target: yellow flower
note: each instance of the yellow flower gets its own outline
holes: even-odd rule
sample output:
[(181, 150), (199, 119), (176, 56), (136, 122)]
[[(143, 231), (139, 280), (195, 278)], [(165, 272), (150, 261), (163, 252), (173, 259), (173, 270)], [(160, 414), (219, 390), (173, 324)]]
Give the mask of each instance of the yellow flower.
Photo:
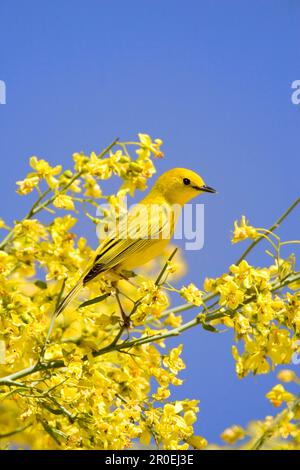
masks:
[[(7, 386), (0, 389), (0, 428), (3, 435), (31, 423), (29, 428), (12, 436), (17, 448), (45, 449), (49, 448), (119, 450), (130, 448), (137, 438), (147, 446), (154, 438), (161, 449), (203, 449), (208, 444), (203, 437), (193, 435), (199, 404), (194, 400), (170, 401), (171, 386), (180, 386), (183, 382), (178, 373), (186, 367), (181, 357), (182, 345), (166, 351), (167, 339), (169, 327), (176, 328), (183, 322), (181, 315), (165, 312), (169, 301), (165, 290), (150, 279), (155, 269), (163, 266), (173, 250), (170, 245), (163, 255), (139, 274), (132, 283), (120, 281), (123, 308), (130, 313), (134, 301), (143, 299), (131, 320), (137, 327), (131, 328), (126, 350), (127, 332), (122, 326), (118, 303), (113, 295), (103, 301), (77, 308), (84, 301), (114, 291), (111, 278), (104, 276), (96, 280), (78, 294), (78, 303), (57, 317), (45, 355), (45, 367), (18, 379), (29, 386), (20, 393), (12, 393)], [(43, 223), (33, 219), (16, 222), (9, 239), (0, 253), (0, 350), (1, 376), (11, 375), (38, 362), (52, 315), (60, 296), (64, 297), (74, 285), (95, 253), (84, 238), (78, 238), (74, 226), (77, 219), (68, 214)], [(210, 310), (218, 313), (214, 321), (234, 328), (234, 339), (239, 342), (239, 350), (234, 344), (232, 351), (239, 377), (270, 372), (278, 364), (290, 363), (298, 345), (297, 340), (300, 334), (300, 295), (295, 284), (273, 291), (291, 273), (296, 277), (294, 257), (273, 261), (271, 267), (255, 268), (244, 260), (216, 279), (205, 279), (204, 290), (215, 294)], [(156, 171), (151, 157), (159, 157), (161, 142), (142, 133), (137, 158), (134, 162), (127, 152), (126, 144), (113, 148), (107, 158), (100, 158), (93, 151), (90, 156), (74, 154), (74, 168), (60, 173), (61, 166), (52, 168), (45, 160), (30, 159), (34, 172), (18, 183), (18, 192), (28, 194), (44, 179), (56, 197), (54, 206), (73, 210), (76, 198), (68, 195), (85, 191), (84, 204), (94, 203), (91, 198), (103, 197), (119, 217), (125, 210), (124, 196), (131, 190), (145, 189), (149, 178)], [(221, 437), (230, 445), (247, 436), (248, 441), (239, 445), (246, 449), (266, 431), (267, 435), (264, 448), (299, 449), (300, 435), (298, 423), (300, 412), (294, 402), (281, 413), (250, 425), (247, 431), (236, 425), (225, 430)], [(235, 227), (235, 242), (249, 236), (255, 238), (265, 231), (249, 226), (244, 217)], [(102, 196), (99, 181), (116, 174), (121, 180), (119, 193)], [(200, 306), (204, 295), (193, 283), (177, 290), (187, 301)], [(273, 388), (267, 396), (277, 406), (295, 398), (280, 385)], [(183, 275), (183, 261), (177, 259), (167, 267), (167, 274)], [(277, 377), (283, 382), (300, 382), (292, 370), (282, 370)], [(1, 438), (1, 448), (9, 446), (12, 438)], [(198, 320), (203, 323), (206, 315), (200, 312)], [(146, 341), (152, 336), (159, 339), (151, 344)], [(75, 179), (66, 192), (61, 189)], [(0, 218), (0, 227), (10, 230)], [(154, 394), (152, 390), (153, 382), (157, 383)]]
[(286, 259), (276, 259), (274, 265), (270, 266), (269, 271), (270, 271), (272, 275), (279, 275), (280, 278), (286, 278), (289, 274), (295, 270), (295, 266), (296, 262), (294, 253)]
[(79, 396), (76, 387), (74, 387), (64, 386), (62, 390), (61, 391), (61, 395), (63, 399), (67, 402), (75, 402), (73, 401), (79, 398)]
[(246, 317), (239, 313), (238, 314), (234, 316), (233, 320), (234, 322), (234, 326), (236, 331), (239, 335), (243, 335), (252, 331), (252, 328), (249, 321)]
[(1, 218), (0, 219), (0, 229), (4, 228), (8, 228), (6, 225), (5, 221)]
[(286, 383), (294, 381), (296, 379), (296, 375), (294, 371), (287, 369), (283, 369), (285, 370), (281, 370), (277, 375), (278, 380), (279, 380)]
[(214, 292), (215, 288), (216, 290), (217, 281), (215, 279), (209, 278), (205, 278), (204, 284), (204, 288), (206, 292)]
[(170, 395), (170, 391), (168, 388), (164, 387), (158, 387), (157, 392), (153, 394), (153, 398), (157, 401), (162, 401), (167, 399)]
[(286, 439), (290, 436), (294, 437), (297, 442), (297, 439), (299, 443), (299, 439), (300, 436), (299, 431), (299, 426), (295, 423), (291, 422), (295, 417), (293, 412), (288, 412), (280, 421), (278, 429), (280, 435), (285, 439)]
[(77, 152), (72, 155), (74, 162), (74, 167), (77, 172), (81, 172), (84, 173), (88, 172), (88, 167), (89, 157), (85, 155), (82, 152), (80, 153)]
[(244, 293), (232, 279), (229, 279), (228, 281), (223, 284), (218, 286), (218, 290), (220, 294), (220, 305), (225, 305), (232, 309), (235, 309), (244, 302)]
[(95, 198), (99, 198), (102, 194), (101, 188), (95, 179), (92, 175), (87, 174), (84, 179), (85, 179), (85, 186), (86, 192), (85, 190), (85, 195), (88, 196)]
[(123, 188), (128, 189), (131, 196), (133, 196), (136, 189), (142, 190), (146, 189), (147, 180), (156, 172), (153, 162), (150, 158), (139, 158), (138, 160), (129, 164), (123, 165), (119, 172), (120, 175), (124, 182)]
[(104, 159), (99, 159), (97, 155), (93, 152), (92, 152), (89, 158), (89, 160), (87, 166), (88, 173), (93, 176), (95, 176), (102, 179), (106, 179), (110, 177), (113, 173), (114, 165), (112, 161), (112, 153), (110, 154), (110, 158)]
[(234, 264), (230, 266), (230, 270), (234, 275), (235, 280), (237, 281), (239, 285), (245, 289), (249, 289), (251, 287), (252, 283), (252, 276), (253, 268), (248, 264), (246, 260), (242, 260), (238, 266)]
[(192, 283), (186, 287), (182, 287), (180, 291), (180, 295), (188, 302), (197, 306), (199, 306), (203, 304), (202, 297), (203, 293)]
[(266, 396), (271, 402), (275, 407), (280, 407), (283, 402), (287, 403), (291, 401), (295, 398), (293, 394), (290, 393), (285, 390), (282, 384), (279, 384), (275, 386), (266, 394)]
[(47, 236), (47, 231), (45, 227), (36, 219), (28, 219), (21, 222), (17, 223), (14, 228), (14, 233), (19, 236), (29, 236), (31, 240), (37, 240), (40, 238), (46, 238)]
[(146, 134), (139, 133), (138, 136), (140, 140), (141, 144), (140, 148), (136, 151), (140, 158), (144, 159), (145, 158), (149, 158), (151, 155), (152, 152), (156, 158), (162, 158), (164, 155), (160, 148), (163, 143), (161, 139), (155, 139), (153, 142), (150, 136)]
[(197, 418), (195, 411), (189, 410), (184, 413), (184, 418), (185, 422), (189, 425), (191, 425), (196, 422)]
[(191, 447), (195, 449), (200, 450), (204, 449), (207, 445), (207, 443), (206, 439), (201, 436), (194, 435), (194, 436), (187, 438), (186, 441)]
[(5, 364), (6, 358), (6, 344), (4, 340), (0, 340), (0, 365), (1, 365)]
[(154, 282), (149, 280), (141, 283), (141, 286), (138, 290), (143, 300), (134, 313), (131, 318), (134, 324), (138, 325), (143, 323), (147, 316), (151, 315), (154, 317), (159, 318), (162, 312), (168, 305), (168, 299), (167, 297), (158, 286), (156, 286)]
[(73, 201), (71, 196), (64, 194), (60, 194), (54, 199), (53, 204), (54, 206), (61, 209), (70, 210), (75, 210), (74, 202)]
[(240, 241), (244, 240), (248, 238), (254, 239), (258, 237), (260, 235), (259, 234), (256, 229), (252, 226), (248, 225), (248, 223), (246, 220), (245, 216), (242, 216), (241, 220), (240, 225), (238, 225), (238, 221), (235, 221), (234, 226), (234, 231), (232, 241), (232, 243), (236, 243)]
[(151, 441), (152, 436), (148, 429), (144, 429), (139, 438), (141, 443), (142, 444), (146, 446), (150, 446), (149, 445)]
[[(39, 160), (36, 156), (34, 156), (30, 158), (30, 165), (35, 171), (36, 169), (37, 176), (41, 179), (45, 179), (51, 189), (55, 189), (59, 186), (59, 182), (54, 176), (60, 173), (62, 169), (61, 165), (54, 166), (56, 167), (51, 167), (48, 162), (42, 159)], [(28, 175), (30, 176), (34, 176), (34, 174), (32, 175)]]
[(165, 357), (163, 361), (164, 365), (170, 369), (173, 373), (177, 374), (177, 372), (185, 368), (185, 364), (184, 363), (180, 357), (183, 347), (184, 346), (180, 345), (176, 348), (173, 348), (170, 352), (168, 356)]
[(269, 356), (273, 362), (275, 364), (290, 363), (291, 359), (294, 352), (294, 341), (290, 337), (290, 333), (288, 330), (272, 325), (269, 333), (267, 339), (265, 347), (267, 351)]
[(221, 435), (222, 440), (229, 444), (234, 444), (238, 440), (242, 440), (245, 436), (245, 432), (242, 427), (235, 425), (234, 425), (230, 427), (224, 430), (224, 431)]
[(21, 181), (17, 181), (17, 183), (16, 183), (19, 187), (17, 191), (18, 193), (22, 195), (26, 195), (32, 192), (34, 188), (35, 188), (38, 186), (39, 182), (39, 177), (34, 175), (29, 177), (28, 177)]
[[(15, 260), (9, 254), (4, 251), (0, 251), (0, 275), (3, 274), (9, 273), (13, 266), (14, 266)], [(0, 290), (0, 295), (1, 293), (1, 288)]]
[[(175, 449), (179, 450), (188, 449), (189, 445), (187, 441), (193, 436), (193, 427), (187, 423), (181, 413), (184, 411), (187, 404), (186, 402), (176, 401), (178, 402), (165, 404), (162, 410), (158, 409), (152, 411), (152, 419), (155, 423), (156, 432), (159, 437), (159, 441), (161, 441), (164, 449)], [(151, 416), (148, 411), (146, 415), (149, 421)], [(184, 440), (184, 443), (180, 442)]]
[(171, 326), (174, 328), (179, 327), (182, 323), (182, 316), (179, 315), (175, 316), (173, 312), (171, 312), (166, 319), (165, 322), (166, 325)]
[[(69, 170), (67, 170), (59, 176), (59, 186), (62, 187), (68, 185), (68, 190), (77, 194), (81, 192), (81, 185), (82, 181), (80, 178), (76, 179), (74, 179), (75, 176), (73, 172)], [(73, 177), (74, 181), (72, 183), (70, 182)]]
[(131, 316), (131, 320), (134, 325), (140, 325), (144, 323), (149, 313), (146, 305), (142, 304), (138, 306), (136, 310)]

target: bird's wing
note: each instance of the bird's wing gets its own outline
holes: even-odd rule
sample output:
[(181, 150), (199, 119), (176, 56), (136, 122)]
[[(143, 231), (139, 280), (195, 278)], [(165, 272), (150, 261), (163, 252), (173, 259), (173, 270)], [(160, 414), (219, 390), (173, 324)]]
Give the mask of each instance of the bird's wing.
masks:
[(161, 205), (153, 209), (149, 206), (145, 205), (141, 205), (122, 219), (112, 234), (101, 243), (98, 249), (93, 265), (84, 278), (84, 283), (86, 283), (101, 273), (114, 268), (122, 263), (136, 253), (141, 251), (141, 256), (144, 249), (148, 248), (164, 238), (170, 238), (171, 234), (172, 220), (173, 215), (169, 207)]

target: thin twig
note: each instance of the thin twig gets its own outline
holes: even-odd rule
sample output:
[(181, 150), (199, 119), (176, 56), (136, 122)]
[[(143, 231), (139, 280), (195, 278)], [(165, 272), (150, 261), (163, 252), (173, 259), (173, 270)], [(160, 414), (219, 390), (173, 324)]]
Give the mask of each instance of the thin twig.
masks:
[[(298, 198), (278, 219), (267, 231), (272, 232), (277, 229), (280, 225), (294, 209), (300, 202), (300, 198)], [(258, 243), (264, 239), (263, 235), (253, 241), (249, 246), (242, 254), (235, 264), (238, 265), (249, 253)]]
[(271, 439), (276, 431), (276, 428), (288, 413), (292, 412), (292, 413), (296, 411), (300, 404), (300, 394), (292, 403), (274, 418), (271, 424), (263, 433), (259, 438), (254, 441), (254, 442), (251, 446), (250, 450), (260, 450), (263, 445), (267, 442), (267, 440)]
[(170, 262), (171, 262), (178, 250), (178, 248), (175, 248), (169, 257), (162, 269), (155, 282), (155, 285), (159, 286), (161, 280), (165, 272), (168, 267)]
[[(62, 194), (67, 191), (72, 184), (83, 175), (83, 171), (79, 171), (73, 175), (70, 179), (63, 187), (59, 189), (58, 193), (53, 194), (50, 198), (46, 199), (42, 204), (41, 202), (45, 196), (51, 192), (51, 188), (49, 188), (43, 193), (42, 193), (26, 215), (21, 221), (22, 222), (26, 220), (30, 219), (44, 209), (48, 208), (49, 205), (54, 201), (58, 194)], [(11, 240), (14, 233), (12, 229), (0, 243), (0, 250), (3, 250), (5, 247)], [(120, 138), (117, 138), (99, 154), (99, 158), (101, 158), (115, 146), (118, 142)]]
[(10, 437), (18, 433), (20, 433), (24, 431), (31, 426), (32, 426), (33, 423), (30, 423), (26, 425), (22, 427), (21, 427), (9, 432), (5, 433), (1, 433), (0, 435), (0, 439)]
[[(126, 349), (143, 344), (164, 339), (168, 337), (175, 336), (201, 322), (198, 317), (173, 330), (169, 330), (165, 333), (137, 339), (130, 342), (125, 342), (118, 346), (117, 343), (123, 332), (121, 328), (111, 344), (100, 350), (93, 353), (94, 356), (98, 356), (114, 350)], [(44, 369), (45, 370), (56, 368), (64, 367), (65, 365), (63, 361), (52, 361), (48, 363), (43, 363), (39, 362), (35, 365), (0, 379), (0, 384), (12, 386), (20, 386), (21, 384), (15, 380), (39, 371)], [(272, 291), (275, 291), (299, 279), (300, 277), (299, 273), (295, 273), (294, 276), (286, 278), (283, 282), (277, 283), (273, 286)], [(232, 312), (228, 310), (221, 312), (217, 311), (209, 314), (205, 317), (207, 322), (227, 316)], [(164, 316), (172, 312), (176, 313), (196, 307), (190, 304), (185, 304), (168, 310), (164, 313)], [(291, 212), (292, 207), (277, 221), (277, 225)], [(217, 296), (219, 294), (210, 294), (204, 298), (206, 302), (211, 299)], [(132, 310), (131, 314), (135, 311), (141, 300), (140, 298), (135, 304)], [(162, 279), (159, 275), (158, 282)], [(171, 256), (175, 256), (175, 252), (171, 255)], [(166, 264), (162, 271), (166, 269)], [(292, 206), (295, 207), (296, 203)]]
[[(194, 319), (176, 328), (157, 334), (139, 338), (131, 341), (127, 341), (120, 344), (116, 344), (121, 335), (119, 332), (114, 340), (107, 346), (99, 350), (92, 353), (93, 357), (97, 357), (113, 351), (120, 351), (124, 349), (131, 349), (131, 348), (152, 342), (161, 341), (170, 337), (178, 336), (183, 332), (204, 322), (198, 314)], [(16, 380), (42, 370), (50, 370), (52, 369), (66, 367), (63, 360), (53, 360), (53, 361), (35, 364), (35, 365), (17, 372), (6, 377), (0, 378), (0, 385), (6, 382)], [(292, 275), (287, 278), (281, 283), (276, 283), (272, 286), (271, 291), (274, 292), (300, 279), (300, 272)], [(221, 312), (206, 315), (205, 320), (207, 323), (216, 319), (232, 315), (233, 310), (229, 309)], [(83, 360), (88, 360), (88, 356), (84, 356)], [(249, 300), (254, 301), (255, 296)]]

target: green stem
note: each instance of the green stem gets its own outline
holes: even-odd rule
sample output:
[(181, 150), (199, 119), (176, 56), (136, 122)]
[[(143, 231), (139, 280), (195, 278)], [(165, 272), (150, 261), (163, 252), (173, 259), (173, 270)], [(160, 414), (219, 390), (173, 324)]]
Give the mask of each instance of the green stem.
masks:
[[(21, 222), (25, 221), (25, 220), (29, 219), (34, 215), (34, 211), (35, 209), (43, 199), (51, 190), (49, 187), (48, 189), (41, 194), (37, 200), (33, 205), (27, 214), (22, 220)], [(14, 235), (13, 227), (10, 231), (2, 241), (0, 244), (0, 250), (3, 250), (8, 243), (10, 242)]]
[[(125, 342), (118, 345), (114, 345), (113, 349), (111, 349), (111, 345), (93, 353), (94, 357), (104, 354), (113, 350), (117, 350), (117, 351), (130, 348), (151, 342), (159, 341), (171, 337), (177, 336), (183, 332), (203, 322), (199, 317), (199, 314), (195, 318), (174, 329), (166, 331), (165, 333), (158, 333), (158, 334), (140, 338), (129, 342)], [(229, 309), (225, 309), (223, 312), (219, 312), (207, 314), (205, 318), (206, 323), (210, 322), (210, 321), (228, 316), (232, 316), (233, 310)], [(300, 279), (300, 273), (298, 273), (288, 278), (282, 283), (276, 283), (272, 286), (271, 291), (273, 292), (288, 285), (289, 284), (296, 281)], [(256, 295), (252, 298), (248, 299), (247, 304), (255, 299)]]
[[(300, 202), (300, 198), (298, 198), (279, 218), (268, 230), (268, 232), (272, 232), (279, 227), (279, 226)], [(182, 305), (166, 310), (161, 318), (166, 317), (172, 313), (176, 314), (188, 310), (195, 308), (195, 305), (187, 303), (182, 304)], [(260, 241), (264, 239), (263, 235), (257, 239), (248, 247), (235, 264), (238, 265), (249, 253)], [(219, 295), (215, 293), (206, 296), (202, 299), (205, 303), (210, 300), (211, 300)], [(280, 244), (287, 244), (287, 242), (284, 242)]]
[(2, 380), (1, 378), (1, 385), (14, 386), (16, 386), (24, 388), (24, 384), (23, 383), (12, 380), (6, 379), (7, 380)]
[[(2, 378), (0, 378), (0, 385), (7, 385), (12, 381), (16, 381), (16, 380), (32, 374), (38, 372), (42, 370), (46, 370), (64, 367), (65, 365), (63, 361), (61, 360), (55, 360), (57, 361), (53, 361), (42, 363), (39, 362), (29, 367)], [(17, 385), (20, 386), (20, 384)]]
[[(300, 198), (298, 198), (278, 219), (267, 231), (272, 232), (276, 230), (280, 225), (288, 216), (295, 208), (300, 202)], [(249, 253), (258, 243), (264, 239), (263, 235), (253, 241), (249, 246), (242, 254), (235, 264), (238, 265)]]
[[(188, 303), (184, 303), (174, 308), (170, 308), (165, 311), (160, 318), (164, 318), (168, 316), (172, 313), (176, 314), (185, 311), (190, 310), (198, 307), (193, 304)], [(203, 297), (203, 302), (206, 303), (219, 295), (218, 293), (213, 293)]]
[[(74, 174), (72, 177), (64, 187), (59, 190), (59, 194), (65, 193), (73, 183), (82, 176), (84, 172), (81, 170)], [(54, 195), (47, 199), (43, 204), (36, 206), (31, 216), (35, 215), (39, 212), (46, 207), (47, 207), (54, 201), (58, 194), (54, 194)], [(100, 159), (116, 145), (119, 139), (117, 138), (108, 146), (100, 153), (98, 158)]]
[[(40, 196), (37, 200), (33, 205), (27, 214), (21, 221), (22, 222), (31, 218), (40, 212), (44, 209), (48, 208), (49, 205), (54, 201), (58, 194), (62, 194), (67, 191), (72, 184), (79, 178), (83, 175), (83, 171), (79, 171), (73, 175), (68, 182), (61, 188), (59, 190), (57, 194), (53, 194), (50, 198), (46, 199), (42, 204), (41, 202), (45, 196), (51, 192), (51, 188), (49, 188), (43, 193)], [(0, 250), (3, 250), (8, 243), (10, 242), (13, 237), (13, 229), (5, 237), (0, 244)], [(117, 138), (99, 154), (99, 159), (101, 158), (108, 152), (117, 144), (119, 139)]]
[(263, 445), (271, 438), (272, 438), (278, 426), (288, 413), (292, 412), (293, 413), (297, 410), (300, 404), (300, 394), (290, 405), (279, 414), (275, 417), (271, 425), (263, 433), (257, 440), (255, 440), (250, 449), (251, 450), (260, 450)]
[(32, 426), (32, 423), (30, 423), (26, 425), (22, 427), (21, 427), (9, 432), (5, 433), (1, 433), (0, 435), (0, 439), (10, 437), (18, 433), (20, 433), (22, 432), (31, 426)]
[[(152, 342), (159, 341), (172, 337), (178, 336), (183, 332), (202, 323), (201, 319), (198, 314), (194, 319), (176, 328), (164, 332), (130, 341), (126, 341), (118, 345), (116, 340), (114, 339), (111, 344), (99, 350), (93, 352), (93, 356), (97, 357), (113, 351), (120, 351), (124, 349), (128, 349)], [(43, 370), (47, 370), (65, 367), (65, 364), (63, 360), (55, 360), (50, 362), (38, 363), (32, 366), (0, 379), (0, 385), (17, 385), (10, 382)], [(299, 272), (290, 276), (280, 283), (273, 283), (271, 290), (273, 292), (286, 286), (300, 279), (300, 272)], [(233, 311), (231, 309), (227, 309), (222, 312), (218, 312), (207, 314), (205, 320), (208, 322), (220, 318), (231, 315)], [(117, 336), (117, 340), (121, 337), (120, 332)], [(248, 301), (252, 301), (256, 298), (255, 297), (248, 300)], [(84, 360), (89, 359), (85, 355)]]
[(155, 285), (158, 286), (159, 286), (161, 280), (170, 262), (171, 262), (178, 250), (178, 248), (175, 248), (169, 257), (161, 271), (158, 276), (155, 282)]

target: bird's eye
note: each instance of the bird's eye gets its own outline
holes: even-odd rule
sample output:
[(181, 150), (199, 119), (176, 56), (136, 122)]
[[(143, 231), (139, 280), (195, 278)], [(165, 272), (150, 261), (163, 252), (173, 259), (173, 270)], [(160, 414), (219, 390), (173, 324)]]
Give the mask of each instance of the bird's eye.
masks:
[(183, 182), (185, 185), (189, 185), (191, 181), (189, 180), (191, 179), (185, 178), (184, 177)]

